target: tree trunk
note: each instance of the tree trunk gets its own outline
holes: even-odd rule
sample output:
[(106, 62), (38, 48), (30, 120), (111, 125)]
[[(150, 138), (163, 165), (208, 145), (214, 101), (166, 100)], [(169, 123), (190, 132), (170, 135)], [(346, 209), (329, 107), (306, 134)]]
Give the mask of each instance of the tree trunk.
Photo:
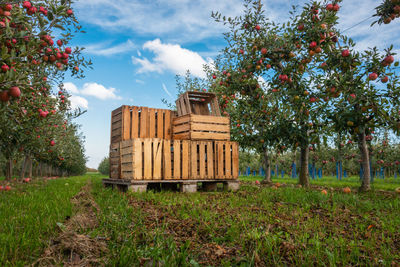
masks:
[(32, 161), (31, 157), (29, 157), (28, 170), (28, 174), (31, 179), (33, 174), (32, 168), (33, 170), (32, 165)]
[(308, 167), (309, 149), (307, 145), (301, 147), (300, 156), (300, 167), (299, 184), (303, 186), (304, 187), (309, 187), (309, 182)]
[(263, 183), (268, 184), (272, 183), (271, 176), (271, 171), (269, 155), (267, 148), (266, 150), (265, 148), (264, 153), (264, 162), (265, 172), (265, 176), (262, 182)]
[(20, 174), (20, 179), (24, 179), (25, 178), (25, 174), (27, 166), (29, 160), (29, 156), (27, 154), (24, 158), (24, 159), (22, 163)]
[(13, 161), (11, 157), (9, 158), (8, 159), (6, 163), (6, 168), (5, 179), (9, 181), (10, 180), (12, 179), (13, 169)]
[(359, 189), (361, 191), (368, 191), (371, 189), (370, 186), (370, 168), (369, 153), (367, 144), (365, 138), (365, 129), (362, 129), (358, 135), (358, 145), (360, 152), (362, 162), (361, 163), (363, 167), (363, 176), (361, 186)]

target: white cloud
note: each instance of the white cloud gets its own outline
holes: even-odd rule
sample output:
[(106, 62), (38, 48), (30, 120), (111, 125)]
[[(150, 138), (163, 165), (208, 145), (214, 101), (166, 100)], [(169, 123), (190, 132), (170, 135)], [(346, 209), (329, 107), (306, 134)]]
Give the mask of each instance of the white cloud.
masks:
[(148, 58), (142, 58), (132, 57), (133, 63), (141, 66), (138, 71), (138, 73), (155, 72), (161, 73), (166, 70), (173, 72), (175, 74), (184, 75), (188, 69), (194, 76), (204, 78), (206, 76), (203, 70), (203, 65), (212, 63), (212, 59), (207, 59), (207, 61), (201, 57), (198, 53), (192, 51), (184, 48), (177, 44), (165, 44), (160, 41), (160, 39), (155, 39), (155, 40), (146, 42), (143, 46), (143, 49), (153, 52), (155, 55), (151, 62)]
[(221, 11), (226, 15), (240, 15), (243, 9), (243, 4), (241, 0), (223, 0), (219, 1), (209, 0), (202, 0), (200, 4), (198, 1), (188, 0), (153, 1), (131, 0), (86, 0), (73, 3), (76, 7), (79, 20), (98, 26), (111, 31), (124, 32), (130, 31), (143, 36), (158, 36), (169, 41), (180, 42), (187, 41), (192, 42), (215, 36), (223, 31), (224, 26), (220, 23), (215, 23), (211, 16), (211, 11)]
[(73, 95), (69, 98), (71, 103), (71, 108), (74, 109), (80, 108), (87, 109), (88, 109), (88, 101), (84, 98), (79, 96)]
[(137, 79), (136, 78), (135, 82), (141, 84), (145, 84), (145, 82), (143, 80)]
[(87, 45), (84, 45), (85, 49), (84, 52), (89, 54), (105, 56), (111, 56), (113, 55), (125, 53), (133, 50), (135, 47), (134, 43), (130, 40), (128, 40), (124, 43), (123, 43), (113, 46), (107, 47), (108, 45), (107, 43), (103, 43)]
[(172, 97), (171, 93), (169, 92), (165, 84), (163, 83), (162, 82), (162, 87), (164, 91), (168, 94), (168, 96)]
[(64, 87), (66, 90), (67, 91), (71, 94), (77, 94), (79, 93), (78, 89), (75, 84), (74, 84), (70, 82), (66, 82), (65, 84), (64, 82)]
[(123, 99), (115, 94), (116, 90), (116, 89), (111, 87), (107, 89), (107, 88), (100, 84), (94, 83), (85, 83), (83, 86), (82, 90), (80, 92), (81, 94), (86, 95), (92, 96), (102, 100), (111, 99)]

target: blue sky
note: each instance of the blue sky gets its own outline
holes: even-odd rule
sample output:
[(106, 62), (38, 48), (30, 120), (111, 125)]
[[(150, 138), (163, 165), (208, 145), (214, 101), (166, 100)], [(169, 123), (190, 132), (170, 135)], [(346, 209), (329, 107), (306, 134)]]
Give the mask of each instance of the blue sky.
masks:
[[(217, 23), (210, 17), (211, 11), (219, 11), (228, 16), (241, 15), (243, 10), (242, 1), (236, 0), (168, 0), (164, 1), (138, 0), (78, 0), (73, 5), (76, 15), (86, 33), (77, 35), (72, 44), (85, 47), (84, 56), (93, 60), (93, 70), (88, 70), (84, 79), (77, 80), (70, 78), (65, 79), (66, 87), (72, 95), (73, 106), (87, 109), (86, 113), (75, 121), (83, 126), (81, 130), (86, 137), (85, 146), (89, 159), (87, 166), (96, 168), (103, 157), (108, 156), (111, 111), (122, 105), (131, 105), (166, 108), (160, 99), (165, 98), (173, 102), (176, 96), (175, 75), (184, 73), (189, 69), (195, 76), (203, 77), (202, 65), (210, 62), (225, 45), (222, 34), (226, 29), (223, 25)], [(400, 44), (399, 18), (389, 25), (369, 27), (373, 19), (369, 20), (347, 31), (346, 34), (358, 42), (357, 50), (375, 46), (382, 49), (393, 43), (399, 52)], [(380, 1), (374, 0), (343, 0), (339, 14), (341, 29), (346, 29), (371, 16)], [(286, 22), (291, 5), (301, 5), (307, 1), (264, 0), (266, 15), (273, 21)]]

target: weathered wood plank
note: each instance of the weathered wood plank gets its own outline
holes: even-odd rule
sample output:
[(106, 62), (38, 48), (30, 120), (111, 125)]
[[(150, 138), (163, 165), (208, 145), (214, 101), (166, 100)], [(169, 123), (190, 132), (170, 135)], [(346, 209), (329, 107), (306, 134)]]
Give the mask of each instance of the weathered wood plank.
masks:
[(138, 138), (139, 136), (139, 117), (138, 110), (139, 108), (135, 106), (134, 106), (132, 107), (131, 108), (131, 138)]
[(129, 106), (123, 106), (123, 122), (122, 127), (123, 129), (122, 140), (128, 140), (131, 138), (130, 135), (130, 117), (130, 113)]
[(232, 145), (232, 171), (233, 169), (232, 177), (236, 179), (237, 178), (239, 177), (239, 146), (237, 142), (233, 142)]
[(171, 111), (169, 110), (165, 112), (165, 118), (164, 135), (164, 139), (171, 139), (172, 131), (171, 127), (172, 128)]
[(177, 140), (174, 140), (173, 146), (174, 156), (174, 167), (173, 171), (174, 173), (173, 177), (176, 179), (180, 179), (181, 177), (181, 141)]
[(187, 140), (183, 140), (181, 141), (182, 145), (182, 179), (189, 179), (189, 168), (190, 170), (189, 162), (190, 158), (189, 149), (189, 142), (191, 142)]
[(199, 178), (201, 179), (208, 178), (206, 177), (205, 168), (205, 149), (205, 142), (199, 142)]
[(153, 139), (153, 179), (162, 179), (162, 139)]
[(134, 159), (133, 166), (134, 172), (133, 179), (143, 179), (143, 174), (142, 169), (143, 167), (142, 162), (143, 156), (142, 145), (142, 141), (139, 139), (135, 139), (134, 142), (134, 151), (135, 151), (134, 155)]
[(198, 178), (197, 160), (198, 159), (197, 154), (198, 156), (197, 149), (197, 142), (193, 141), (191, 143), (190, 155), (191, 157), (191, 179), (195, 179)]
[(213, 146), (213, 142), (207, 142), (207, 178), (215, 178), (214, 175), (214, 155)]
[(158, 109), (157, 112), (157, 138), (159, 138), (163, 139), (164, 137), (164, 111), (160, 109)]
[(149, 138), (155, 138), (156, 136), (156, 114), (155, 116), (156, 110), (151, 108), (150, 110), (149, 108)]
[(231, 142), (226, 142), (225, 145), (225, 177), (230, 178), (232, 178), (231, 161)]
[(190, 135), (191, 139), (194, 140), (202, 139), (211, 140), (228, 140), (230, 139), (230, 135), (227, 133), (219, 133), (201, 132), (191, 132)]

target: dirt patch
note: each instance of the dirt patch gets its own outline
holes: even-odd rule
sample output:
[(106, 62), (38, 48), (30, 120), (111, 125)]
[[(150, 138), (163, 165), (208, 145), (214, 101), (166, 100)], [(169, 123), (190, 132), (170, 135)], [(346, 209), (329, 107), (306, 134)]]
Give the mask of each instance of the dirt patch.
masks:
[[(135, 198), (131, 198), (129, 203), (133, 206), (141, 209), (145, 215), (144, 221), (147, 229), (152, 230), (156, 229), (163, 225), (165, 226), (165, 230), (164, 234), (168, 236), (172, 236), (178, 248), (189, 240), (190, 245), (189, 249), (197, 255), (197, 260), (200, 265), (209, 266), (220, 266), (222, 262), (225, 262), (234, 259), (238, 260), (242, 250), (240, 247), (230, 247), (223, 244), (217, 244), (213, 242), (207, 233), (204, 223), (194, 218), (180, 219), (176, 214), (176, 210), (178, 210), (181, 205), (176, 205), (172, 210), (167, 207), (161, 205), (157, 205), (151, 202), (146, 202)], [(221, 229), (224, 233), (226, 229)]]
[(32, 265), (37, 266), (104, 266), (105, 262), (103, 257), (108, 251), (106, 241), (90, 237), (84, 233), (91, 229), (95, 228), (98, 224), (97, 215), (100, 209), (90, 193), (91, 189), (91, 182), (82, 188), (80, 192), (70, 200), (74, 205), (74, 214), (71, 218), (67, 218), (63, 224), (59, 223), (60, 233), (58, 237), (53, 240), (48, 248), (46, 248), (42, 256)]

